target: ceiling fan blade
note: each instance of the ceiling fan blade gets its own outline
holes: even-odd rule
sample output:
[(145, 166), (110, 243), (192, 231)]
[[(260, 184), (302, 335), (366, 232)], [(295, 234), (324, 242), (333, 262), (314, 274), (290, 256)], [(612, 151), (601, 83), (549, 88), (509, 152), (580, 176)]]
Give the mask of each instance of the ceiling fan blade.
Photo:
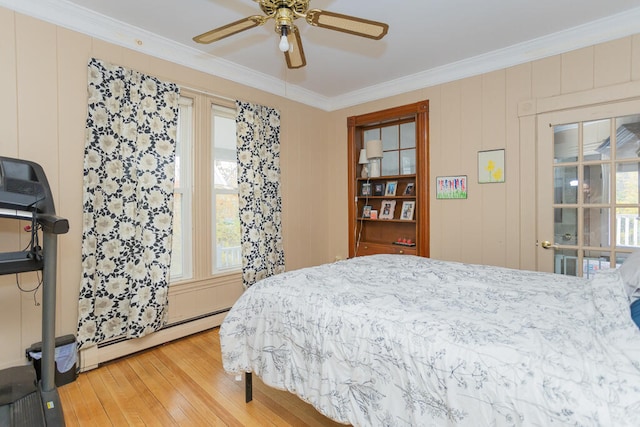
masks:
[(255, 15), (231, 23), (204, 33), (197, 36), (193, 37), (194, 41), (199, 43), (206, 44), (214, 42), (245, 30), (259, 26), (265, 23), (268, 17)]
[(293, 69), (304, 67), (306, 64), (306, 60), (299, 31), (296, 26), (292, 26), (292, 30), (287, 37), (290, 45), (290, 49), (284, 52), (288, 68)]
[(339, 31), (368, 38), (379, 40), (387, 34), (388, 30), (388, 25), (384, 23), (373, 21), (351, 16), (320, 10), (314, 9), (307, 12), (306, 19), (309, 24), (320, 27)]

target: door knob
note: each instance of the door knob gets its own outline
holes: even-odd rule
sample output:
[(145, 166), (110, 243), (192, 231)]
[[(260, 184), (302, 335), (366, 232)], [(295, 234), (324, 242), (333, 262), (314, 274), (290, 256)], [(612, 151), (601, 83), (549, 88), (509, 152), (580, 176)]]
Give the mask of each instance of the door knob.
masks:
[(558, 246), (554, 244), (549, 241), (545, 240), (540, 243), (540, 246), (545, 249), (557, 248)]

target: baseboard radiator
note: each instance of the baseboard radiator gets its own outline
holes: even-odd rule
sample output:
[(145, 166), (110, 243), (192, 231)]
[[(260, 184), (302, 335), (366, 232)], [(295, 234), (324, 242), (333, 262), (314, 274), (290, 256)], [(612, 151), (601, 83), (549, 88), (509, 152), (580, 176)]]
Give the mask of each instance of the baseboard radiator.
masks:
[(97, 368), (103, 363), (123, 357), (178, 339), (219, 326), (222, 322), (230, 309), (228, 308), (191, 319), (186, 320), (165, 326), (160, 330), (141, 338), (132, 339), (120, 338), (115, 338), (111, 340), (81, 351), (79, 353), (79, 370), (82, 372)]

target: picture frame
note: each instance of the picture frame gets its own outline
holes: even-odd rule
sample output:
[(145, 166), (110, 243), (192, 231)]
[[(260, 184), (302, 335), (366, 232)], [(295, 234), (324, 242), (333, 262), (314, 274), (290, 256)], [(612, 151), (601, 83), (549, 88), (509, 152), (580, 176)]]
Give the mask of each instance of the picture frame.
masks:
[(382, 200), (380, 209), (379, 218), (380, 219), (393, 219), (394, 217), (396, 202), (395, 200)]
[(487, 183), (505, 183), (505, 149), (496, 149), (494, 150), (478, 151), (478, 183), (482, 184)]
[(373, 184), (373, 195), (376, 196), (383, 196), (385, 191), (385, 184), (380, 182), (377, 182)]
[(402, 205), (402, 207), (400, 219), (403, 220), (408, 220), (410, 221), (414, 219), (414, 217), (415, 201), (404, 201)]
[(366, 182), (361, 184), (361, 195), (364, 196), (371, 196), (372, 194), (372, 188), (371, 183)]
[(395, 196), (396, 194), (397, 185), (398, 181), (389, 181), (386, 183), (386, 187), (384, 195), (387, 196)]
[(372, 205), (364, 205), (363, 208), (362, 214), (362, 218), (371, 218)]
[(371, 210), (370, 217), (370, 219), (378, 219), (378, 211), (376, 210)]
[(436, 178), (436, 199), (466, 199), (468, 190), (467, 183), (467, 175), (459, 175), (457, 176), (442, 176)]
[(411, 196), (414, 195), (415, 183), (413, 182), (408, 182), (403, 192), (403, 195), (407, 196)]

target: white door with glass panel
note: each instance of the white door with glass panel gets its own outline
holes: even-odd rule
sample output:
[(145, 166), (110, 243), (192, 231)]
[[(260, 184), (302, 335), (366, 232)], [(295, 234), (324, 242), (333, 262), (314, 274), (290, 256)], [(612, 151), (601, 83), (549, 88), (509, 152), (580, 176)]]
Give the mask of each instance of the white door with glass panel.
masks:
[(611, 268), (621, 264), (629, 253), (640, 247), (640, 101), (634, 101), (539, 115), (538, 120), (538, 136), (537, 253), (538, 269), (568, 275), (590, 277), (599, 270)]

